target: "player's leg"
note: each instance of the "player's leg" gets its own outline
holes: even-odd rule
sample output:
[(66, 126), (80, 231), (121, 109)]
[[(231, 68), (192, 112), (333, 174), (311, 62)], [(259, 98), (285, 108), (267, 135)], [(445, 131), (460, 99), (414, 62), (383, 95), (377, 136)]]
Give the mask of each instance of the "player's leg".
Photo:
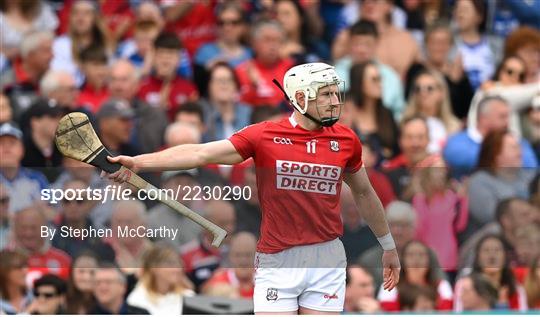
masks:
[(345, 293), (346, 271), (346, 258), (343, 245), (339, 239), (309, 246), (309, 256), (305, 257), (317, 259), (317, 262), (309, 262), (314, 265), (306, 270), (308, 270), (306, 287), (299, 298), (299, 314), (337, 314), (343, 312)]

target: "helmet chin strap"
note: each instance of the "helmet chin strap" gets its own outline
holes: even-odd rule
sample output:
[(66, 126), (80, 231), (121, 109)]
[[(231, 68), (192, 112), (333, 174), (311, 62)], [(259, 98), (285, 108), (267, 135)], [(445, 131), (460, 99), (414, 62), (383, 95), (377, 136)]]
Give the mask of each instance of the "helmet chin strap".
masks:
[(315, 118), (306, 112), (303, 115), (314, 122), (324, 127), (329, 127), (333, 125), (337, 122), (338, 122), (339, 118), (335, 117), (325, 118), (321, 118), (323, 119), (319, 120)]

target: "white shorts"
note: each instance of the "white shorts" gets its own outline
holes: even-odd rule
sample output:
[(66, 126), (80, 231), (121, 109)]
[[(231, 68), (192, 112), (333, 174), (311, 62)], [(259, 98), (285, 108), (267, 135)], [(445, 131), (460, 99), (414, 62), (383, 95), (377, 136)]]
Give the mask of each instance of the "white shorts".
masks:
[(343, 311), (345, 291), (346, 269), (346, 258), (343, 245), (339, 239), (316, 244), (295, 247), (273, 254), (257, 253), (255, 259), (255, 269), (254, 312), (281, 312), (298, 311), (299, 307), (303, 307), (319, 311), (334, 312), (339, 312)]

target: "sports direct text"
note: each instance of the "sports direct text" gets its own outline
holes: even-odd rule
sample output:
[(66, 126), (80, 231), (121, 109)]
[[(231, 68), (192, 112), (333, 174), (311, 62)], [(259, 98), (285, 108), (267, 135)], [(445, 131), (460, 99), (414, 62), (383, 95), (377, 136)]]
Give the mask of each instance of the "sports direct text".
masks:
[(330, 165), (317, 164), (301, 162), (276, 160), (277, 188), (289, 190), (296, 190), (335, 195), (337, 191), (336, 189), (337, 183), (341, 175), (341, 167)]

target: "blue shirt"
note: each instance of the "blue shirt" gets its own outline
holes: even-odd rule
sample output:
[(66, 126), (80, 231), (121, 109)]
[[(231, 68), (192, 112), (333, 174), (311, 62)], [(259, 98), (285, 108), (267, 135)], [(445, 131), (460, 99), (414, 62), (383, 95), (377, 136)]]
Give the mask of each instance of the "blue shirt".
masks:
[(16, 212), (30, 206), (37, 200), (41, 200), (41, 190), (48, 188), (49, 184), (45, 176), (40, 172), (28, 168), (20, 167), (16, 176), (12, 179), (6, 178), (3, 173), (0, 173), (0, 183), (4, 184), (9, 191), (10, 195), (9, 212)]
[[(450, 137), (443, 151), (443, 157), (451, 169), (454, 177), (459, 178), (468, 174), (472, 173), (477, 166), (481, 147), (481, 140), (471, 132), (465, 130)], [(538, 168), (538, 163), (535, 154), (530, 144), (526, 140), (522, 139), (520, 141), (522, 153), (522, 163), (524, 168)]]
[(231, 66), (235, 67), (245, 61), (249, 60), (252, 56), (251, 52), (247, 48), (243, 48), (243, 52), (238, 56), (231, 58), (224, 56), (222, 51), (220, 47), (215, 43), (208, 43), (199, 48), (195, 55), (194, 60), (194, 64), (204, 66), (208, 62), (212, 60), (220, 57), (227, 61)]

